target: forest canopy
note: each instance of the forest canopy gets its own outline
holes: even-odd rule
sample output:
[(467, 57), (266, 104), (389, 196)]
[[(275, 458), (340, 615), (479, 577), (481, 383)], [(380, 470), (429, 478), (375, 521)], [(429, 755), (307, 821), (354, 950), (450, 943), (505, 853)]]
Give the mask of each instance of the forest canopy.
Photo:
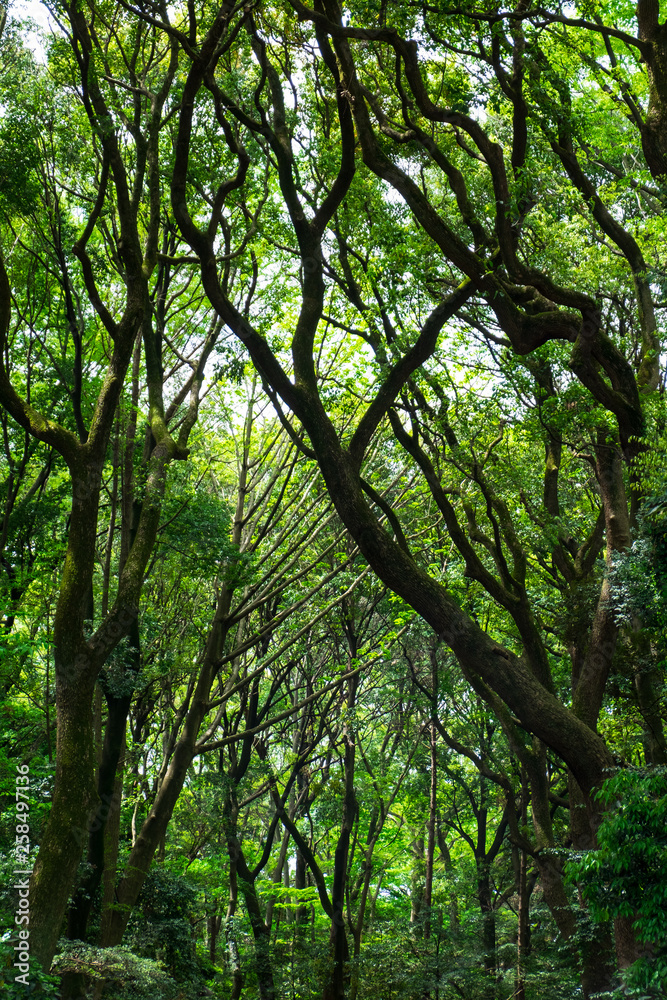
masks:
[(256, 2), (47, 0), (37, 26), (32, 5), (0, 3), (0, 753), (1, 981), (8, 996), (242, 998), (265, 1000), (663, 998), (667, 992), (667, 746), (665, 740), (667, 525), (664, 317), (667, 301), (667, 8), (654, 0), (571, 4), (317, 1)]

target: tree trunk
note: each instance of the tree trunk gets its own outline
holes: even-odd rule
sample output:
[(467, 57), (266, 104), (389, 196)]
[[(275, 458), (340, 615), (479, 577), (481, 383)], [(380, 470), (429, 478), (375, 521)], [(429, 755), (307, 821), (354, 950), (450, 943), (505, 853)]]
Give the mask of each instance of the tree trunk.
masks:
[[(592, 926), (590, 934), (582, 942), (580, 951), (582, 970), (582, 988), (584, 1000), (588, 1000), (598, 993), (613, 992), (615, 974), (614, 948), (610, 928), (606, 926), (598, 927)], [(580, 851), (591, 850), (596, 846), (594, 836), (584, 806), (584, 797), (576, 781), (571, 775), (569, 785), (570, 811), (570, 835), (573, 848)]]
[[(554, 851), (554, 837), (549, 795), (549, 784), (547, 776), (547, 761), (545, 747), (540, 741), (533, 740), (532, 751), (523, 755), (522, 766), (530, 788), (531, 811), (537, 849), (534, 858), (537, 868), (544, 898), (563, 940), (568, 940), (576, 931), (576, 916), (565, 889), (561, 859)], [(583, 808), (578, 815), (585, 829), (590, 826), (590, 817)], [(527, 801), (525, 789), (523, 799)]]
[(496, 997), (497, 973), (496, 948), (496, 913), (493, 903), (490, 875), (490, 868), (487, 859), (477, 859), (477, 896), (482, 918), (482, 935), (483, 963), (487, 981), (484, 990), (484, 997), (492, 1000)]
[(410, 889), (411, 908), (410, 917), (410, 931), (414, 936), (421, 937), (423, 933), (423, 918), (422, 909), (424, 897), (425, 873), (425, 856), (424, 839), (420, 836), (412, 844), (413, 863), (412, 867)]
[(344, 893), (350, 836), (350, 831), (344, 828), (340, 833), (334, 856), (334, 873), (332, 897), (333, 913), (330, 928), (330, 952), (333, 965), (331, 974), (323, 989), (322, 1000), (345, 1000), (349, 961), (349, 950), (344, 920)]
[(217, 913), (217, 905), (213, 912), (208, 918), (208, 936), (209, 958), (212, 964), (215, 964), (216, 957), (217, 941), (222, 922), (222, 916)]
[(526, 1000), (525, 983), (525, 960), (530, 951), (530, 921), (529, 917), (530, 891), (527, 875), (527, 856), (525, 850), (521, 850), (519, 861), (518, 914), (517, 950), (516, 977), (514, 1000)]
[(231, 861), (235, 866), (241, 882), (241, 890), (250, 921), (254, 940), (255, 952), (255, 962), (260, 1000), (275, 1000), (277, 995), (274, 982), (270, 952), (270, 930), (263, 918), (255, 884), (255, 877), (248, 867), (235, 831), (229, 830), (227, 836), (228, 849)]
[(120, 806), (122, 799), (126, 747), (124, 742), (118, 767), (113, 792), (114, 800), (119, 806), (110, 812), (105, 828), (104, 847), (104, 867), (102, 881), (101, 921), (100, 934), (100, 941), (104, 940), (106, 936), (111, 913), (115, 904), (117, 867), (119, 850), (120, 824)]
[[(344, 733), (345, 787), (342, 822), (334, 859), (334, 873), (332, 893), (332, 911), (330, 930), (330, 952), (333, 963), (331, 975), (323, 990), (322, 1000), (345, 1000), (346, 989), (349, 981), (349, 949), (345, 925), (345, 891), (347, 876), (347, 868), (350, 839), (357, 812), (357, 805), (354, 787), (356, 747), (354, 734), (351, 726), (346, 724)], [(358, 679), (354, 677), (348, 681), (347, 707), (350, 714), (354, 709)], [(352, 656), (357, 651), (351, 650)]]
[[(305, 858), (301, 850), (297, 846), (296, 853), (296, 860), (294, 882), (294, 887), (298, 890), (307, 888), (307, 867)], [(296, 915), (295, 919), (297, 936), (301, 936), (306, 928), (308, 921), (310, 907), (303, 904), (299, 904), (296, 911)]]
[(215, 663), (219, 656), (227, 629), (224, 611), (228, 610), (229, 593), (225, 591), (220, 599), (217, 613), (209, 635), (204, 661), (190, 707), (185, 719), (182, 734), (177, 743), (170, 763), (158, 792), (133, 846), (125, 868), (125, 873), (118, 887), (116, 908), (111, 912), (102, 945), (108, 947), (120, 945), (132, 908), (135, 904), (143, 885), (154, 855), (166, 831), (177, 800), (195, 754), (195, 745), (201, 724), (207, 710), (207, 700), (214, 677)]
[(659, 22), (659, 3), (652, 3), (648, 0), (640, 0), (637, 7), (639, 38), (651, 43), (644, 56), (648, 68), (649, 96), (648, 108), (641, 134), (643, 152), (648, 166), (653, 177), (661, 181), (667, 173), (667, 28)]
[(430, 782), (429, 815), (427, 825), (427, 838), (426, 861), (424, 891), (424, 938), (429, 940), (431, 933), (431, 918), (433, 883), (436, 833), (437, 778), (437, 749), (435, 724), (431, 721), (430, 730)]
[(97, 798), (94, 781), (95, 767), (95, 752), (92, 715), (93, 680), (66, 682), (61, 669), (58, 685), (57, 718), (56, 770), (53, 801), (30, 882), (30, 936), (31, 952), (45, 970), (49, 969), (62, 928), (63, 916), (87, 835), (90, 815)]
[(662, 719), (662, 690), (664, 682), (660, 669), (655, 665), (655, 659), (648, 636), (641, 631), (640, 622), (630, 638), (634, 664), (634, 683), (637, 701), (643, 720), (642, 740), (646, 765), (667, 765), (667, 748)]
[[(285, 878), (285, 886), (288, 887), (289, 870), (286, 864), (287, 853), (290, 839), (289, 832), (285, 831), (282, 841), (278, 861), (273, 872), (272, 879), (273, 883), (280, 886)], [(275, 907), (273, 896), (267, 905), (266, 916), (266, 923), (270, 931), (271, 931)]]
[(91, 873), (86, 877), (73, 898), (68, 917), (68, 938), (73, 939), (84, 939), (94, 897), (101, 883), (105, 864), (105, 832), (110, 816), (120, 810), (120, 800), (115, 791), (117, 769), (125, 744), (126, 724), (131, 702), (131, 696), (119, 698), (107, 694), (108, 714), (98, 778), (97, 790), (99, 799), (98, 808), (89, 825), (87, 861), (91, 867)]
[(229, 877), (229, 901), (224, 926), (228, 965), (232, 980), (232, 988), (230, 1000), (240, 1000), (243, 991), (244, 979), (236, 934), (236, 926), (235, 919), (238, 902), (238, 882), (235, 862), (231, 861)]

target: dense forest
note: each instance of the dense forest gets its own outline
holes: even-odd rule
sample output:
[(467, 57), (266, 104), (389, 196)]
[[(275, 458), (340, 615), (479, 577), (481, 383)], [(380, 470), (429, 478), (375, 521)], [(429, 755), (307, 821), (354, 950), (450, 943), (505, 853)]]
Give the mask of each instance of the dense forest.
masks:
[(667, 995), (667, 422), (663, 338), (667, 296), (667, 3), (608, 0), (536, 4), (529, 0), (347, 0), (45, 0), (45, 4), (0, 1), (0, 987), (3, 995), (122, 1000), (660, 1000)]

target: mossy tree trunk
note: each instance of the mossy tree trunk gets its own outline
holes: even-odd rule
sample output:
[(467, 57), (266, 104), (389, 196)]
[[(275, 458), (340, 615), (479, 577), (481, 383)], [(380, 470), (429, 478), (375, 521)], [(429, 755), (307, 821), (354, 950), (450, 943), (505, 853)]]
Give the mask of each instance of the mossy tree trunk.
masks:
[[(153, 377), (160, 365), (151, 364), (151, 309), (148, 283), (157, 261), (157, 240), (160, 221), (155, 198), (158, 187), (157, 140), (163, 107), (176, 66), (176, 48), (168, 46), (163, 72), (163, 92), (144, 108), (138, 151), (138, 176), (147, 184), (150, 209), (144, 215), (141, 185), (133, 191), (118, 131), (108, 125), (115, 120), (96, 69), (95, 48), (102, 44), (97, 34), (89, 30), (90, 13), (71, 5), (63, 14), (70, 27), (71, 71), (79, 80), (79, 97), (90, 126), (90, 140), (98, 152), (98, 190), (79, 236), (70, 251), (80, 264), (81, 295), (86, 296), (106, 337), (108, 362), (97, 397), (82, 406), (83, 367), (81, 331), (75, 328), (73, 307), (69, 309), (70, 331), (75, 343), (72, 403), (75, 432), (39, 413), (16, 391), (5, 364), (10, 352), (6, 341), (11, 312), (9, 278), (0, 260), (0, 403), (27, 432), (61, 453), (69, 469), (72, 494), (67, 550), (53, 627), (57, 728), (55, 781), (51, 808), (30, 883), (30, 951), (46, 970), (51, 964), (80, 857), (99, 806), (92, 715), (94, 684), (109, 654), (135, 622), (144, 573), (155, 540), (167, 463), (186, 452), (169, 437), (160, 404), (162, 384)], [(142, 333), (146, 346), (151, 433), (154, 444), (147, 469), (144, 504), (135, 542), (120, 577), (115, 599), (92, 638), (84, 637), (84, 619), (88, 613), (96, 549), (100, 491), (110, 436), (135, 342)], [(105, 207), (115, 214), (117, 241), (112, 253), (123, 278), (123, 292), (110, 307), (105, 303), (86, 247)], [(62, 271), (67, 303), (71, 306), (71, 275), (63, 258)], [(106, 786), (113, 784), (114, 763)]]

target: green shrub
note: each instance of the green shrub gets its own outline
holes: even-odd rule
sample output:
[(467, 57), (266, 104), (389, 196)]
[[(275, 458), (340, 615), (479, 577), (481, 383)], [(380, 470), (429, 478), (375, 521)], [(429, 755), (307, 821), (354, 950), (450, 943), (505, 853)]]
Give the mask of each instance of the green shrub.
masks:
[(667, 995), (667, 767), (621, 769), (607, 780), (597, 797), (607, 808), (598, 832), (598, 849), (575, 855), (567, 865), (568, 877), (579, 884), (593, 919), (601, 922), (620, 917), (632, 918), (638, 941), (647, 947), (647, 956), (634, 963), (624, 975), (625, 996), (632, 996), (642, 1000), (660, 1000)]
[(26, 997), (58, 997), (59, 989), (58, 979), (54, 976), (45, 974), (40, 967), (34, 960), (30, 960), (30, 970), (27, 975), (28, 985), (15, 981), (15, 977), (18, 971), (14, 966), (15, 956), (14, 946), (17, 939), (11, 932), (7, 932), (0, 939), (0, 993), (5, 1000), (22, 1000)]
[(54, 960), (52, 971), (58, 975), (79, 974), (88, 996), (96, 995), (107, 1000), (176, 1000), (184, 995), (182, 989), (157, 962), (147, 958), (137, 956), (126, 947), (98, 948), (81, 941), (60, 940), (59, 944), (60, 950)]

